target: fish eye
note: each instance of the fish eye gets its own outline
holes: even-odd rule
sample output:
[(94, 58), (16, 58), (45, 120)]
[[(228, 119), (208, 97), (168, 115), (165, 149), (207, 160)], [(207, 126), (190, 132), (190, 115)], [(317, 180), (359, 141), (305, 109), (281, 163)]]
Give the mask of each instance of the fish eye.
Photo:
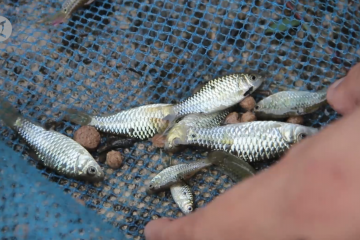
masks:
[(153, 188), (153, 185), (151, 184), (150, 183), (149, 188)]
[(255, 75), (252, 75), (251, 78), (253, 81), (257, 78), (256, 77)]
[(193, 209), (190, 205), (188, 208), (188, 211), (192, 211)]
[(186, 192), (183, 192), (184, 195), (187, 195)]
[(88, 168), (87, 173), (90, 175), (95, 175), (96, 173), (96, 168), (92, 166)]
[(308, 136), (304, 133), (300, 133), (298, 136), (299, 141), (300, 140), (305, 138)]
[(257, 110), (260, 108), (257, 104), (254, 109)]

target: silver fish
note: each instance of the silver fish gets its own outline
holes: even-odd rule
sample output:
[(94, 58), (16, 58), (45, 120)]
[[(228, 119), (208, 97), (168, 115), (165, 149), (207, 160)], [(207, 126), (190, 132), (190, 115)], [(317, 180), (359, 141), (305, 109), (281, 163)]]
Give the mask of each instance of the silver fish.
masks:
[(90, 116), (82, 112), (72, 109), (67, 109), (68, 115), (64, 118), (77, 124), (93, 126), (100, 131), (120, 135), (136, 138), (143, 140), (153, 137), (156, 133), (162, 133), (168, 126), (169, 122), (163, 119), (166, 115), (173, 113), (173, 104), (151, 104), (149, 105), (141, 106), (126, 110), (121, 111), (118, 113), (101, 116)]
[(104, 172), (87, 150), (74, 140), (62, 134), (51, 130), (46, 130), (42, 127), (27, 120), (14, 108), (7, 102), (1, 99), (0, 110), (0, 117), (5, 123), (7, 125), (17, 132), (35, 151), (44, 165), (54, 170), (58, 173), (67, 177), (81, 180), (96, 181), (101, 181), (104, 177)]
[(146, 188), (146, 192), (149, 194), (158, 192), (162, 191), (167, 188), (168, 188), (172, 185), (181, 181), (189, 179), (193, 176), (199, 171), (204, 168), (214, 164), (206, 159), (201, 159), (203, 160), (199, 160), (189, 163), (184, 163), (171, 166), (166, 168), (156, 175), (149, 183)]
[(54, 14), (48, 14), (39, 21), (39, 23), (51, 24), (52, 25), (56, 26), (64, 22), (71, 17), (72, 13), (84, 6), (89, 5), (95, 1), (96, 0), (66, 0), (62, 6), (61, 10)]
[(166, 135), (165, 145), (164, 150), (174, 150), (179, 144), (179, 142), (187, 142), (187, 132), (188, 128), (193, 127), (206, 128), (211, 127), (218, 126), (224, 121), (226, 117), (230, 112), (229, 110), (225, 110), (207, 114), (191, 114), (186, 116), (172, 127)]
[(297, 143), (307, 136), (310, 136), (318, 132), (317, 128), (308, 127), (296, 124), (273, 121), (255, 121), (253, 122), (240, 123), (210, 128), (189, 128), (187, 135), (187, 142), (182, 142), (181, 144), (186, 145), (186, 144), (203, 146), (215, 150), (223, 150), (235, 154), (245, 161), (250, 162), (274, 159), (281, 157), (283, 153), (287, 151), (293, 144)]
[(194, 206), (193, 195), (189, 186), (182, 181), (178, 183), (176, 183), (170, 187), (171, 194), (175, 202), (184, 214), (188, 214), (192, 212), (194, 208)]
[(197, 93), (185, 100), (175, 105), (174, 108), (175, 114), (170, 115), (165, 118), (171, 122), (178, 117), (194, 113), (203, 113), (207, 114), (226, 109), (238, 103), (255, 91), (263, 82), (263, 78), (261, 75), (253, 74), (230, 74), (212, 80), (205, 84)]
[(316, 111), (328, 101), (326, 97), (327, 91), (325, 90), (316, 92), (302, 91), (282, 91), (269, 96), (258, 102), (253, 110), (258, 118), (265, 118), (276, 119), (302, 115), (308, 114)]

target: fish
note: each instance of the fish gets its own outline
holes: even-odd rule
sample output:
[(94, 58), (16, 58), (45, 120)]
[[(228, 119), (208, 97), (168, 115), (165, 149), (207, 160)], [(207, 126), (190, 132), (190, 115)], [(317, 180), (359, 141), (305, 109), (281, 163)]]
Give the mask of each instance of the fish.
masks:
[(150, 181), (146, 186), (146, 193), (151, 194), (156, 193), (164, 190), (170, 188), (173, 184), (178, 183), (181, 181), (185, 181), (193, 176), (203, 168), (211, 166), (214, 163), (205, 158), (206, 159), (197, 160), (193, 162), (187, 163), (183, 163), (171, 166), (166, 168), (159, 173), (153, 178)]
[(47, 130), (37, 123), (34, 123), (28, 120), (8, 102), (3, 99), (0, 99), (0, 117), (3, 122), (23, 138), (31, 147), (36, 153), (43, 165), (52, 169), (59, 174), (69, 178), (94, 182), (98, 182), (104, 180), (104, 173), (102, 169), (87, 150), (74, 140), (58, 132), (51, 130)]
[(72, 13), (84, 6), (85, 6), (89, 5), (95, 1), (96, 0), (66, 0), (63, 4), (61, 9), (57, 12), (54, 14), (48, 14), (38, 21), (38, 23), (44, 23), (44, 24), (56, 26), (64, 22), (71, 17)]
[(194, 211), (194, 200), (193, 195), (190, 188), (187, 184), (182, 181), (181, 181), (177, 183), (176, 183), (170, 187), (170, 191), (173, 198), (175, 202), (183, 213), (186, 215)]
[(166, 135), (164, 149), (167, 151), (174, 150), (178, 146), (180, 141), (185, 143), (187, 139), (187, 129), (191, 127), (199, 127), (204, 128), (217, 126), (223, 123), (230, 111), (227, 108), (226, 110), (218, 111), (213, 113), (207, 114), (199, 114), (201, 113), (190, 114), (186, 116), (173, 126)]
[(189, 128), (187, 132), (187, 142), (178, 142), (183, 145), (194, 145), (204, 147), (213, 150), (224, 150), (237, 156), (247, 162), (251, 162), (269, 160), (280, 158), (290, 147), (304, 139), (317, 133), (318, 129), (297, 124), (274, 121), (253, 121), (209, 128)]
[(163, 119), (173, 122), (178, 118), (189, 114), (198, 113), (202, 113), (207, 114), (227, 109), (227, 108), (231, 107), (240, 102), (261, 86), (264, 80), (263, 76), (259, 74), (253, 74), (238, 73), (234, 74), (231, 74), (216, 78), (208, 82), (197, 92), (192, 96), (174, 105), (174, 114), (170, 114)]
[(161, 133), (169, 126), (169, 122), (162, 119), (167, 115), (173, 112), (173, 104), (150, 104), (121, 111), (117, 113), (109, 114), (101, 116), (91, 116), (83, 112), (70, 108), (66, 109), (67, 114), (65, 115), (64, 119), (80, 125), (86, 125), (95, 127), (97, 130), (108, 133), (144, 140), (151, 138), (156, 134)]
[(265, 98), (258, 102), (255, 107), (254, 110), (255, 115), (259, 118), (265, 119), (278, 119), (290, 117), (295, 116), (299, 116), (315, 112), (322, 106), (327, 103), (327, 89), (315, 92), (303, 91), (281, 91)]
[(98, 154), (99, 153), (102, 153), (108, 151), (112, 149), (121, 148), (128, 148), (133, 146), (137, 141), (137, 139), (129, 138), (125, 139), (118, 139), (108, 143), (105, 145), (97, 149)]
[(214, 151), (212, 151), (208, 153), (207, 158), (212, 159), (212, 162), (214, 162), (215, 169), (219, 170), (220, 171), (224, 174), (228, 176), (236, 183), (240, 182), (240, 181), (253, 176), (256, 174), (256, 170), (248, 163), (244, 161), (244, 160), (229, 153), (224, 151), (218, 150)]

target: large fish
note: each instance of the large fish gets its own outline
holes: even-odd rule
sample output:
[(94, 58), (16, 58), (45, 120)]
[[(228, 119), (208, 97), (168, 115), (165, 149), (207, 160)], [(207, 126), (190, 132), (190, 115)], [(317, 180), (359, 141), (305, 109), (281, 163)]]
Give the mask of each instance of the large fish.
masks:
[(0, 117), (6, 125), (10, 127), (15, 131), (33, 148), (44, 165), (52, 169), (58, 173), (67, 177), (75, 179), (91, 181), (101, 181), (104, 177), (104, 172), (87, 150), (74, 140), (62, 134), (55, 131), (45, 129), (37, 124), (35, 124), (26, 119), (9, 103), (2, 99), (0, 99)]
[(322, 106), (327, 103), (327, 97), (326, 99), (327, 90), (322, 90), (317, 92), (301, 91), (282, 91), (269, 96), (263, 99), (256, 104), (254, 111), (257, 117), (260, 118), (277, 119), (308, 114), (316, 111)]
[(101, 116), (91, 116), (82, 112), (72, 109), (67, 109), (68, 115), (64, 118), (77, 124), (93, 126), (100, 131), (144, 140), (152, 137), (158, 133), (162, 133), (168, 126), (169, 122), (163, 119), (166, 115), (173, 113), (173, 104), (150, 104), (143, 106), (137, 107), (130, 109), (121, 111), (117, 113)]
[(179, 103), (174, 106), (174, 114), (169, 115), (165, 119), (173, 122), (174, 119), (186, 115), (196, 113), (203, 113), (207, 114), (219, 111), (224, 110), (240, 102), (260, 87), (264, 80), (262, 76), (257, 74), (230, 74), (212, 80), (208, 82), (197, 92), (192, 96)]
[(187, 132), (187, 141), (179, 143), (183, 145), (196, 145), (206, 147), (215, 150), (223, 150), (235, 154), (245, 161), (250, 162), (275, 159), (280, 157), (294, 144), (299, 142), (304, 138), (312, 135), (318, 132), (318, 129), (301, 125), (289, 123), (273, 121), (256, 121), (252, 122), (240, 123), (208, 128), (190, 128)]

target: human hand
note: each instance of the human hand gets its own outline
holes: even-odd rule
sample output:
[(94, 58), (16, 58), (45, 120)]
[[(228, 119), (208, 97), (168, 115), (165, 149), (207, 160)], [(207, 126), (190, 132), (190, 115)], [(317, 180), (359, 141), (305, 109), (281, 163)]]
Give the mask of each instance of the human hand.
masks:
[[(354, 89), (351, 96), (346, 100), (338, 99), (339, 103), (334, 99), (329, 101), (334, 107), (346, 114), (342, 119), (333, 123), (314, 136), (308, 138), (295, 146), (276, 164), (269, 169), (253, 177), (244, 180), (216, 198), (206, 206), (185, 217), (174, 220), (164, 218), (152, 221), (145, 227), (145, 235), (147, 240), (175, 240), (180, 239), (197, 240), (201, 239), (212, 240), (254, 239), (259, 240), (265, 239), (290, 240), (310, 239), (314, 240), (323, 239), (329, 240), (336, 239), (360, 239), (360, 230), (358, 226), (360, 222), (360, 209), (357, 205), (360, 201), (360, 193), (358, 185), (360, 178), (359, 172), (360, 168), (358, 140), (360, 140), (360, 111), (352, 101), (357, 101), (357, 95)], [(343, 82), (355, 82), (353, 78), (358, 76), (357, 72), (360, 72), (360, 67), (358, 64), (348, 75)], [(342, 86), (354, 86), (347, 83)]]
[(345, 115), (351, 113), (356, 107), (360, 105), (360, 62), (350, 69), (349, 73), (343, 78), (337, 81), (329, 87), (327, 94), (327, 98), (328, 102), (332, 107), (335, 110), (340, 114)]

